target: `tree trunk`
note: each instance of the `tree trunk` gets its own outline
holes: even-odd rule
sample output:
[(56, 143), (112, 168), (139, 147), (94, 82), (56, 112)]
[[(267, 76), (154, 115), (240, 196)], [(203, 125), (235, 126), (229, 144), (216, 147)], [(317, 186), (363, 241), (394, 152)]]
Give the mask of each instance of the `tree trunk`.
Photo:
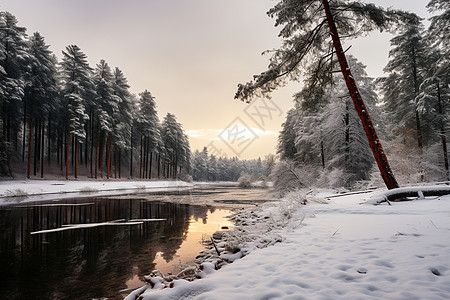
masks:
[(66, 167), (65, 174), (66, 180), (68, 179), (68, 175), (69, 161), (69, 157), (70, 141), (70, 128), (69, 126), (67, 133), (67, 140), (66, 157)]
[(51, 161), (51, 113), (49, 113), (48, 122), (48, 130), (47, 134), (48, 140), (48, 164), (50, 167)]
[(398, 188), (399, 186), (390, 167), (386, 156), (380, 143), (374, 127), (370, 118), (368, 112), (362, 99), (352, 75), (344, 52), (340, 41), (336, 26), (333, 19), (329, 5), (328, 0), (322, 0), (333, 42), (343, 75), (350, 94), (358, 114), (361, 120), (371, 148), (379, 169), (382, 177), (388, 189)]
[(38, 148), (38, 143), (39, 139), (38, 132), (38, 124), (36, 124), (35, 129), (34, 146), (34, 151), (33, 164), (34, 162), (33, 169), (33, 175), (36, 176), (37, 170), (37, 166)]
[(325, 161), (324, 146), (323, 140), (322, 139), (320, 143), (321, 151), (321, 158), (322, 168), (325, 169)]
[(74, 169), (74, 165), (75, 157), (74, 159), (75, 153), (75, 135), (72, 135), (72, 143), (71, 148), (72, 146), (71, 157), (71, 161), (72, 169)]
[(111, 152), (112, 136), (110, 132), (109, 135), (109, 139), (108, 150), (107, 167), (107, 179), (109, 179), (110, 174), (111, 158)]
[[(130, 138), (130, 178), (133, 178), (133, 127), (131, 127)], [(119, 173), (120, 175), (120, 172)]]
[(28, 153), (27, 175), (27, 178), (30, 178), (31, 168), (31, 157), (32, 143), (32, 139), (33, 121), (33, 100), (34, 96), (32, 93), (31, 104), (30, 115), (29, 134)]
[(41, 178), (45, 177), (44, 176), (44, 160), (45, 140), (45, 134), (44, 136), (45, 130), (45, 123), (46, 122), (42, 121), (42, 125), (41, 142), (41, 158), (40, 162), (41, 174)]
[(79, 136), (75, 135), (74, 144), (75, 142), (75, 154), (74, 171), (74, 177), (77, 178), (78, 172), (78, 137)]
[(413, 70), (414, 90), (415, 102), (414, 106), (415, 114), (416, 126), (418, 144), (419, 152), (421, 155), (423, 151), (423, 137), (421, 127), (420, 118), (419, 114), (418, 109), (417, 97), (419, 93), (419, 85), (417, 77), (417, 71), (416, 60), (415, 51), (413, 47), (412, 51), (413, 59)]
[(56, 140), (57, 146), (56, 144), (57, 148), (57, 154), (56, 152), (57, 160), (57, 165), (59, 165), (60, 159), (60, 135), (58, 131), (57, 133), (57, 142)]
[(350, 162), (350, 132), (349, 113), (349, 107), (347, 102), (344, 104), (346, 105), (345, 120), (345, 169), (348, 170)]
[(114, 145), (114, 177), (117, 178), (117, 145)]
[(153, 155), (153, 151), (151, 151), (150, 154), (150, 159), (149, 174), (148, 178), (151, 179), (152, 173), (152, 167)]
[(140, 142), (140, 156), (139, 173), (139, 177), (142, 178), (142, 168), (143, 156), (142, 158), (143, 152), (143, 138), (141, 135)]
[(99, 136), (97, 136), (96, 144), (95, 155), (95, 179), (97, 179), (98, 163), (98, 158), (99, 142)]
[(100, 176), (103, 177), (103, 172), (102, 174), (103, 168), (103, 153), (104, 139), (103, 134), (100, 134), (100, 140), (99, 157), (99, 168)]
[(118, 166), (119, 176), (119, 180), (121, 177), (121, 151), (119, 147), (118, 160)]
[(24, 107), (23, 124), (23, 129), (22, 146), (22, 162), (24, 162), (25, 157), (26, 137), (26, 115), (27, 109), (26, 111), (27, 106), (26, 105), (26, 101), (22, 101), (24, 102)]
[(449, 165), (447, 147), (446, 134), (445, 129), (445, 125), (444, 121), (445, 119), (445, 115), (444, 113), (441, 99), (440, 86), (439, 82), (437, 82), (437, 86), (438, 106), (438, 111), (440, 118), (441, 122), (440, 123), (440, 133), (441, 137), (442, 145), (444, 160), (444, 166), (446, 173), (446, 177), (447, 181), (450, 180)]
[(161, 159), (161, 155), (162, 154), (158, 153), (158, 178), (160, 178), (160, 173)]

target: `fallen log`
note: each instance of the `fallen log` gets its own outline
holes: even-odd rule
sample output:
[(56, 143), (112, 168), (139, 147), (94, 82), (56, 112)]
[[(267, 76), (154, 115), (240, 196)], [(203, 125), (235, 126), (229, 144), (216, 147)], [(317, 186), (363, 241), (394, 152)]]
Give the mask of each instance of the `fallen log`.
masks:
[(378, 205), (384, 202), (391, 203), (389, 202), (408, 201), (418, 199), (425, 199), (425, 197), (437, 197), (450, 194), (450, 186), (444, 185), (435, 185), (433, 186), (423, 186), (411, 187), (395, 188), (373, 196), (365, 203), (369, 204)]

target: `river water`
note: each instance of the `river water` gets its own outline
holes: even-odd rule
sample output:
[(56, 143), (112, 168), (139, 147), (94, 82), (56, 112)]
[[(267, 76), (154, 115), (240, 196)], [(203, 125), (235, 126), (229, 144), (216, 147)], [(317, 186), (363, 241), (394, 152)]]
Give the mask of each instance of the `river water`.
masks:
[(241, 204), (248, 205), (258, 200), (266, 201), (265, 190), (240, 189), (233, 187), (225, 188), (203, 189), (109, 198), (98, 198), (66, 199), (58, 201), (42, 201), (11, 205), (0, 207), (0, 299), (89, 299), (98, 298), (121, 299), (132, 289), (143, 286), (142, 277), (157, 269), (165, 273), (177, 273), (182, 265), (188, 264), (203, 250), (202, 237), (221, 229), (232, 228), (233, 224), (226, 218), (231, 213), (229, 209)]

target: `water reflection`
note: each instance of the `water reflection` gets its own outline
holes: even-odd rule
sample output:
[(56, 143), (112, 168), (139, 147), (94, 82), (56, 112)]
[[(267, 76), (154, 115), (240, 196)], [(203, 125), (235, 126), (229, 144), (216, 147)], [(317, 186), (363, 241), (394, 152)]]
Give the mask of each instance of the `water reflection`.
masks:
[[(58, 202), (47, 202), (31, 203), (24, 206), (10, 206), (0, 208), (0, 228), (2, 228), (0, 239), (0, 295), (6, 299), (84, 299), (105, 297), (121, 299), (119, 290), (141, 286), (139, 278), (157, 268), (164, 272), (175, 272), (172, 263), (184, 263), (194, 258), (203, 247), (199, 242), (203, 233), (212, 233), (223, 225), (231, 225), (222, 218), (230, 212), (206, 207), (149, 201), (142, 199), (91, 199), (66, 200)], [(146, 222), (137, 225), (105, 226), (39, 234), (30, 234), (37, 231), (62, 227), (68, 224), (93, 223), (133, 219), (166, 219), (166, 221)]]

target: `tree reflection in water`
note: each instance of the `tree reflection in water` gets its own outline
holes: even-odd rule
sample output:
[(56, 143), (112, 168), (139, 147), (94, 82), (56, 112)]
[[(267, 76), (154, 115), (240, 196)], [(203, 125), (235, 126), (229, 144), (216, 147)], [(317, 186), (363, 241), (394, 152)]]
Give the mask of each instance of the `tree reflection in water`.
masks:
[[(164, 272), (173, 271), (172, 263), (194, 259), (202, 247), (199, 242), (204, 231), (198, 229), (199, 224), (208, 224), (207, 219), (218, 213), (219, 222), (228, 222), (223, 219), (229, 212), (210, 210), (206, 207), (148, 201), (141, 199), (101, 199), (91, 198), (47, 203), (41, 202), (18, 206), (0, 207), (0, 225), (2, 229), (0, 241), (0, 294), (6, 299), (81, 299), (107, 297), (120, 299), (119, 290), (136, 287), (131, 285), (140, 285), (136, 278), (150, 273), (156, 267)], [(68, 224), (89, 223), (99, 223), (108, 221), (138, 219), (160, 219), (161, 217), (167, 221), (145, 222), (139, 225), (105, 226), (40, 234), (29, 234), (35, 231), (58, 228)], [(221, 227), (212, 221), (208, 230), (210, 234)], [(182, 244), (185, 250), (179, 251)]]

